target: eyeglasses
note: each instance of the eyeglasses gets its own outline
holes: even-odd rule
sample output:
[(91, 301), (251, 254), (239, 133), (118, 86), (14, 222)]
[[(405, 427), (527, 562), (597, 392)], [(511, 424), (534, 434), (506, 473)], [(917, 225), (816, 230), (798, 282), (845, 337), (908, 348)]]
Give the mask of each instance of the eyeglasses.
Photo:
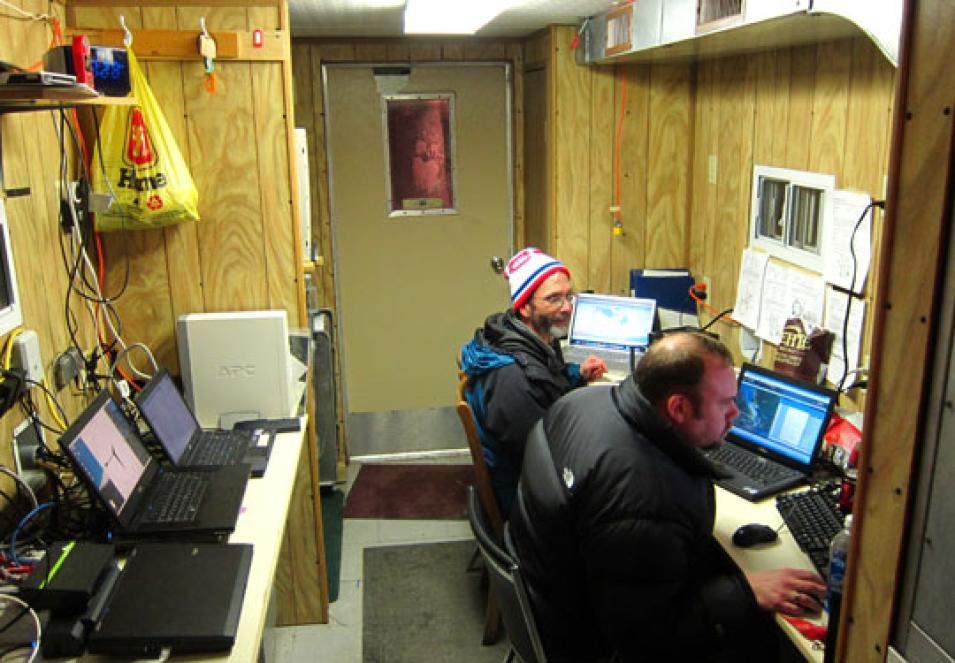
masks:
[(539, 298), (548, 305), (555, 308), (562, 306), (564, 301), (573, 306), (576, 298), (576, 293), (569, 293), (567, 294), (554, 294), (544, 297)]

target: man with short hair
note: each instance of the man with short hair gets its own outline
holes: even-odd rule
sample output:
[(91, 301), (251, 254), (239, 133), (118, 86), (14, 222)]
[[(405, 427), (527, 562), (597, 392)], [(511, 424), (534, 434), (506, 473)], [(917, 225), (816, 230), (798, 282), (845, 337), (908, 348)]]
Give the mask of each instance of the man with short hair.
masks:
[(523, 458), (524, 443), (529, 430), (555, 400), (575, 387), (600, 378), (608, 368), (600, 358), (589, 357), (581, 365), (564, 362), (559, 343), (568, 333), (573, 304), (573, 294), (569, 270), (560, 262), (535, 248), (527, 248), (514, 255), (504, 271), (511, 291), (511, 309), (489, 316), (470, 342), (463, 347), (461, 357), (462, 369), (469, 377), (467, 397), (473, 411), (485, 458), (502, 514), (506, 518), (512, 503)]
[(720, 443), (736, 416), (736, 379), (731, 355), (719, 341), (699, 332), (670, 334), (652, 345), (631, 375), (619, 385), (579, 390), (557, 401), (529, 434), (518, 492), (509, 525), (548, 658), (551, 662), (623, 661), (758, 661), (762, 663), (777, 660), (779, 644), (770, 611), (792, 614), (818, 610), (826, 586), (815, 573), (789, 568), (744, 575), (712, 536), (715, 515), (714, 468), (699, 449)]

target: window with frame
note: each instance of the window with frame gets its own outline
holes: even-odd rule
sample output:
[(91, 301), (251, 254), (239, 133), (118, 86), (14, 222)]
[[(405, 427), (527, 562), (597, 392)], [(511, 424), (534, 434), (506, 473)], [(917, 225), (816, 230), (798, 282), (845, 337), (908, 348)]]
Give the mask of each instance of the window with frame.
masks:
[(835, 177), (831, 175), (759, 165), (755, 165), (752, 188), (750, 235), (750, 246), (761, 249), (773, 256), (813, 271), (821, 272), (823, 267), (823, 240), (825, 227), (831, 214)]

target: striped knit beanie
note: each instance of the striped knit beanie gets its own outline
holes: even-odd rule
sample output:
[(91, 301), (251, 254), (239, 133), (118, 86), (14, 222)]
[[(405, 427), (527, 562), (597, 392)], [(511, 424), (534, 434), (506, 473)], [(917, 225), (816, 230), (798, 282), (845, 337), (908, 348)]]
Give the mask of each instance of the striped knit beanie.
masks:
[(562, 272), (570, 278), (570, 272), (563, 264), (552, 257), (545, 254), (537, 248), (530, 247), (522, 250), (512, 257), (504, 271), (504, 275), (509, 283), (511, 293), (512, 309), (517, 310), (530, 298), (533, 293), (548, 277), (557, 272)]

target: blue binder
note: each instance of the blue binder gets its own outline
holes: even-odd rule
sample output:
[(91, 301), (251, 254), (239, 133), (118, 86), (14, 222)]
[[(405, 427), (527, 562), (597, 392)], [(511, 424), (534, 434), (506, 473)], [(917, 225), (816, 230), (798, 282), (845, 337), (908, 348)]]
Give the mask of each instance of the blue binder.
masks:
[(698, 312), (696, 303), (689, 294), (689, 289), (694, 283), (693, 277), (687, 269), (631, 269), (630, 274), (631, 296), (655, 299), (659, 308), (694, 315)]

